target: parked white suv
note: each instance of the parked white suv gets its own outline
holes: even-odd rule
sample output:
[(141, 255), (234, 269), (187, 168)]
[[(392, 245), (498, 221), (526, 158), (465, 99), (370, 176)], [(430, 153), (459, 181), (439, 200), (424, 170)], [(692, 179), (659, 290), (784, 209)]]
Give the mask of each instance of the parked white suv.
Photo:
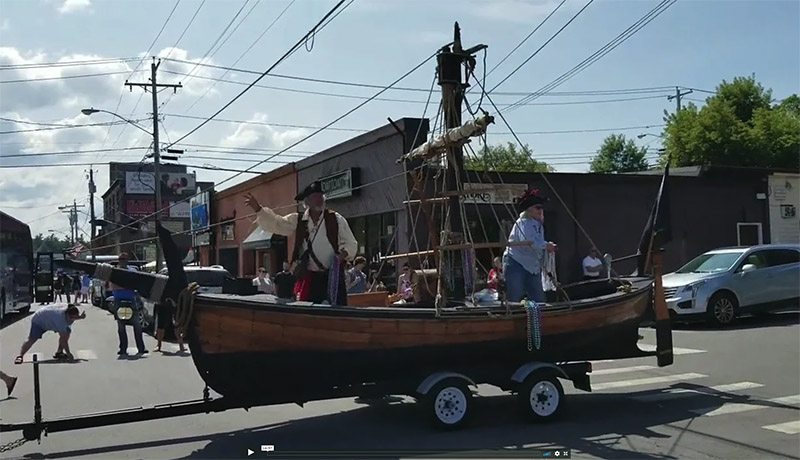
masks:
[(800, 245), (774, 245), (722, 248), (707, 252), (697, 257), (673, 273), (664, 275), (663, 284), (668, 307), (673, 318), (679, 320), (703, 319), (714, 325), (721, 326), (730, 324), (737, 316), (750, 313), (761, 313), (788, 307), (797, 307), (800, 303)]

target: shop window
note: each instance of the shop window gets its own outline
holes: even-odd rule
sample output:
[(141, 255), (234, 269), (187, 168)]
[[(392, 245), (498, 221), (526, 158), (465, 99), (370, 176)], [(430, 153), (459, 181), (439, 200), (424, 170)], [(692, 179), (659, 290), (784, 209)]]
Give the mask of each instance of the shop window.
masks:
[(362, 255), (366, 257), (366, 221), (364, 217), (357, 217), (349, 220), (349, 224), (357, 242), (358, 242), (358, 255)]

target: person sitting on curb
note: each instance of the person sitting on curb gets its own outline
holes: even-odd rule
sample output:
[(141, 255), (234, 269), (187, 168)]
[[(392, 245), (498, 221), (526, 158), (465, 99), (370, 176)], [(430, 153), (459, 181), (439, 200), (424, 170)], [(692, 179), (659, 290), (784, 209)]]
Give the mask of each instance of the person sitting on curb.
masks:
[(86, 318), (85, 312), (81, 313), (76, 306), (70, 304), (66, 307), (62, 307), (55, 305), (43, 307), (36, 311), (31, 320), (31, 326), (28, 339), (22, 344), (19, 355), (15, 359), (15, 364), (22, 364), (24, 354), (48, 331), (59, 332), (59, 342), (58, 349), (54, 357), (56, 359), (65, 358), (71, 360), (74, 358), (69, 348), (69, 341), (71, 333), (71, 326), (75, 321)]

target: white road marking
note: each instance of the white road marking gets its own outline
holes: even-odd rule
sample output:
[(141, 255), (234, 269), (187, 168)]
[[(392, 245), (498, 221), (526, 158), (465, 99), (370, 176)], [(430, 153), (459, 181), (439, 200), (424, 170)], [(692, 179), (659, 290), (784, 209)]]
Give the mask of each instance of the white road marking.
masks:
[(686, 373), (684, 374), (671, 375), (628, 380), (617, 381), (598, 383), (593, 383), (591, 386), (593, 391), (644, 385), (673, 382), (708, 377), (707, 375), (695, 373)]
[(662, 392), (654, 394), (635, 396), (630, 398), (642, 402), (648, 402), (689, 397), (703, 394), (710, 395), (717, 393), (721, 393), (737, 391), (754, 388), (763, 387), (764, 385), (752, 382), (738, 382), (740, 383), (728, 384), (705, 388), (688, 389), (686, 388), (674, 388), (666, 389)]
[[(689, 354), (704, 353), (708, 350), (693, 349), (687, 348), (673, 347), (673, 355), (684, 355)], [(644, 351), (655, 351), (656, 347), (655, 345), (640, 343), (639, 348)]]
[(762, 426), (762, 428), (792, 435), (800, 433), (800, 420), (793, 421), (777, 424), (772, 425)]
[(633, 372), (654, 369), (656, 366), (644, 365), (634, 366), (618, 368), (614, 368), (595, 370), (592, 371), (591, 375), (602, 375), (622, 373)]
[(800, 403), (800, 395), (788, 396), (770, 399), (762, 402), (756, 401), (752, 403), (726, 403), (718, 407), (709, 407), (702, 409), (696, 409), (691, 411), (702, 416), (714, 416), (730, 414), (769, 408), (775, 408), (774, 406), (762, 403), (765, 402), (776, 404), (782, 404), (797, 407)]

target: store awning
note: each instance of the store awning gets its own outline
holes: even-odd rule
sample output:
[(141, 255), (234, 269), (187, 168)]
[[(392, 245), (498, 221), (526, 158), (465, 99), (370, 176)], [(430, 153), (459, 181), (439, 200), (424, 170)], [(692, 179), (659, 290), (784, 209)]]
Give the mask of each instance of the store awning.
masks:
[(259, 249), (268, 249), (271, 247), (273, 234), (264, 230), (258, 225), (242, 243), (242, 249), (248, 250)]

